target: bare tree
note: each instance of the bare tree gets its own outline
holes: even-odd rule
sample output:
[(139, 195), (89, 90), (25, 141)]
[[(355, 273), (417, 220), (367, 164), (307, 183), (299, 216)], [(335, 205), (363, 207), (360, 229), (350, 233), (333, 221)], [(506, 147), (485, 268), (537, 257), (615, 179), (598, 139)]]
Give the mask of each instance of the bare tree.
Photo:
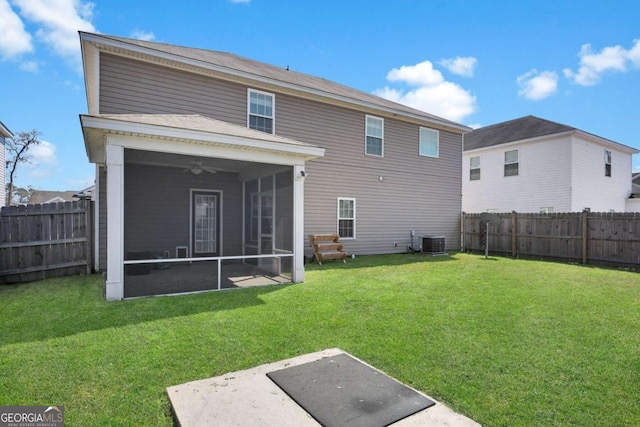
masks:
[(12, 204), (12, 198), (14, 191), (14, 180), (16, 177), (16, 171), (19, 164), (31, 163), (32, 156), (28, 155), (28, 150), (33, 146), (42, 143), (39, 139), (42, 133), (34, 129), (29, 132), (21, 132), (16, 136), (5, 141), (5, 147), (7, 156), (6, 163), (6, 168), (9, 174), (9, 179), (7, 187), (6, 201), (6, 205), (9, 206)]

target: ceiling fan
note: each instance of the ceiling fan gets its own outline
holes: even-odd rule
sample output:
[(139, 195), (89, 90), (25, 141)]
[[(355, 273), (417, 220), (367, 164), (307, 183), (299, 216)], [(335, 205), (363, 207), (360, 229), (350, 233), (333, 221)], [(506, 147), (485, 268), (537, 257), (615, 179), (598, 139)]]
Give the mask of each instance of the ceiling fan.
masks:
[(203, 172), (207, 172), (213, 174), (217, 173), (217, 170), (213, 168), (209, 167), (203, 165), (201, 161), (196, 160), (192, 162), (190, 166), (186, 167), (182, 172), (190, 172), (195, 175), (199, 175)]

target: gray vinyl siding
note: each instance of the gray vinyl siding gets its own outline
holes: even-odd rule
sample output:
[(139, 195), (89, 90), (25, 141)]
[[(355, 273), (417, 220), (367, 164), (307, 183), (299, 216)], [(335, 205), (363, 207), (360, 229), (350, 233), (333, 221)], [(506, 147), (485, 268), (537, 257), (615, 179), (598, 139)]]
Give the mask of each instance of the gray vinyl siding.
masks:
[(100, 79), (100, 114), (199, 114), (243, 126), (247, 126), (247, 88), (240, 85), (212, 79), (207, 77), (111, 55), (101, 54)]
[[(370, 113), (384, 118), (384, 158), (364, 155), (365, 125), (365, 112), (302, 99), (268, 90), (276, 95), (275, 108), (275, 130), (277, 134), (326, 148), (325, 157), (308, 162), (306, 169), (309, 175), (305, 182), (305, 233), (335, 233), (337, 229), (337, 197), (352, 197), (356, 199), (356, 240), (344, 240), (349, 253), (368, 254), (404, 252), (411, 240), (409, 230), (415, 230), (417, 235), (432, 234), (445, 235), (447, 250), (460, 249), (460, 236), (462, 135), (440, 130), (440, 157), (436, 158), (419, 156), (419, 125)], [(218, 80), (160, 66), (102, 54), (101, 65), (100, 113), (108, 114), (131, 113), (162, 113), (199, 114), (245, 126), (247, 110), (247, 86)], [(308, 244), (304, 247), (309, 254)], [(257, 85), (251, 88), (263, 89)]]
[(461, 173), (462, 141), (461, 135), (440, 131), (439, 158), (419, 156), (419, 126), (388, 118), (384, 119), (384, 157), (365, 156), (365, 113), (317, 103), (280, 94), (276, 103), (276, 133), (326, 148), (325, 156), (308, 162), (306, 168), (309, 176), (305, 181), (305, 235), (312, 233), (337, 233), (337, 199), (341, 197), (356, 198), (356, 240), (344, 240), (347, 252), (358, 254), (373, 254), (403, 252), (411, 242), (410, 231), (415, 229), (416, 235), (433, 234), (445, 236), (447, 249), (460, 249)]
[(99, 185), (98, 192), (99, 202), (98, 206), (99, 206), (98, 218), (99, 222), (99, 260), (98, 271), (105, 271), (107, 263), (106, 256), (107, 242), (106, 244), (107, 234), (107, 190), (106, 192), (107, 184), (107, 175), (105, 167), (99, 167), (99, 175), (98, 179)]
[(242, 186), (237, 174), (223, 173), (195, 175), (183, 172), (178, 168), (130, 164), (125, 164), (124, 211), (125, 255), (130, 251), (151, 251), (161, 253), (168, 250), (174, 258), (176, 246), (189, 246), (190, 226), (190, 189), (222, 191), (223, 202), (222, 211), (222, 246), (224, 255), (242, 255)]

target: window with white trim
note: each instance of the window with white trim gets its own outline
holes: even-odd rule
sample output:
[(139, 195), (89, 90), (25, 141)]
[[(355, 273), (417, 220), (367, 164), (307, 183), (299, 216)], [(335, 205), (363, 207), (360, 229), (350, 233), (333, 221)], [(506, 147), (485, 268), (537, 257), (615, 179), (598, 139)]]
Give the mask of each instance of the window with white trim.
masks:
[(423, 156), (439, 158), (439, 131), (432, 129), (420, 127), (419, 132), (420, 132), (419, 139), (419, 155)]
[(612, 152), (609, 150), (605, 150), (605, 176), (607, 177), (611, 177), (612, 169)]
[(517, 176), (519, 173), (518, 154), (518, 150), (512, 150), (508, 151), (505, 151), (505, 155), (504, 174), (505, 177), (510, 176)]
[(541, 207), (540, 209), (540, 213), (543, 214), (544, 214), (554, 213), (554, 207)]
[(480, 156), (470, 157), (470, 180), (480, 180), (480, 171), (481, 173), (480, 164)]
[(384, 133), (384, 119), (367, 115), (366, 118), (366, 131), (365, 150), (365, 154), (373, 156), (383, 157)]
[(338, 198), (337, 227), (338, 236), (343, 239), (355, 239), (356, 223), (356, 198)]
[(274, 121), (275, 99), (275, 95), (270, 93), (249, 89), (248, 92), (248, 126), (249, 128), (272, 134), (274, 133)]

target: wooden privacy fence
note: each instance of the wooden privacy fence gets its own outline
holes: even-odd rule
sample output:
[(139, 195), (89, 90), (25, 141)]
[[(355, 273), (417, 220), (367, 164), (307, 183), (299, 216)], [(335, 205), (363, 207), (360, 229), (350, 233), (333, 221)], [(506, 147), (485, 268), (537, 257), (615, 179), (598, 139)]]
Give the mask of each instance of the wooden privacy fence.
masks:
[[(490, 253), (519, 257), (532, 257), (607, 266), (640, 269), (640, 213), (552, 213), (548, 214), (511, 212), (497, 214), (501, 220), (499, 225), (489, 225), (488, 239)], [(470, 214), (462, 213), (462, 234), (463, 250), (472, 251), (485, 251), (484, 241), (485, 225), (481, 221), (480, 214)]]
[(87, 200), (80, 201), (5, 207), (0, 210), (0, 284), (27, 282), (52, 277), (81, 274), (90, 274), (92, 270), (92, 246), (93, 216), (92, 202)]

